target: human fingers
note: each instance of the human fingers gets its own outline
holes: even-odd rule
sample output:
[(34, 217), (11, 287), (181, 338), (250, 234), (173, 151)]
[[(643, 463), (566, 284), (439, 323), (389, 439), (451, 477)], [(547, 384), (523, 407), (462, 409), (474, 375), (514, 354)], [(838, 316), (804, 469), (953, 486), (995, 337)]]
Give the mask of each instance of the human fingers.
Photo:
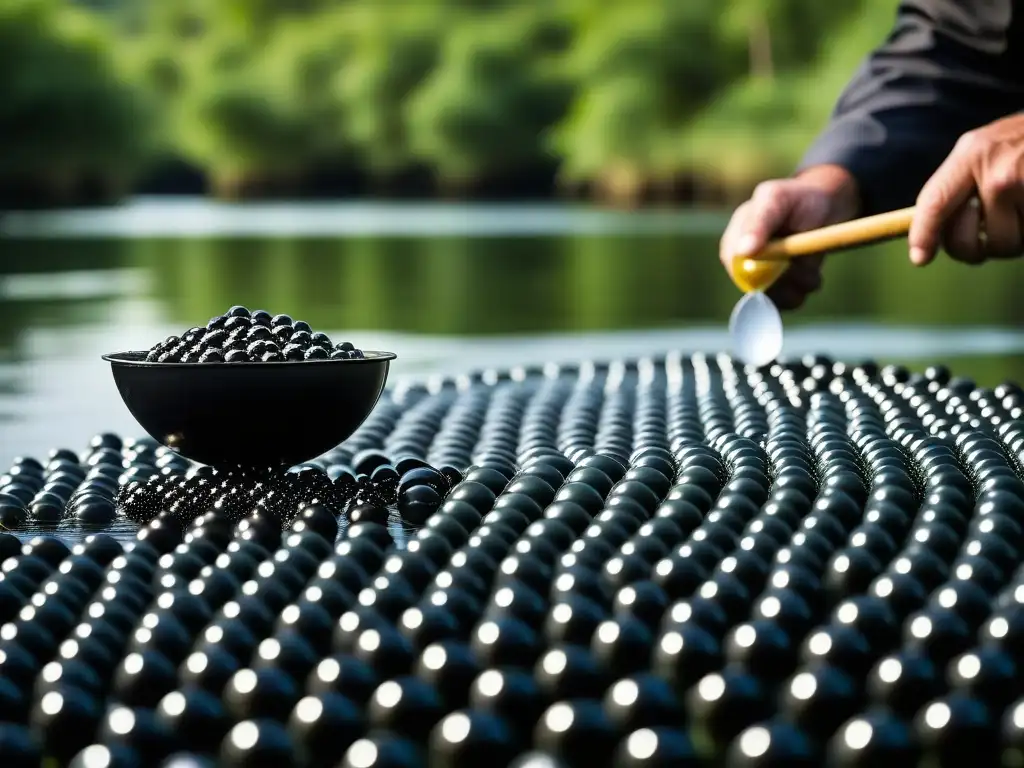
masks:
[(922, 266), (932, 262), (942, 241), (942, 234), (954, 212), (966, 202), (974, 191), (975, 183), (971, 159), (974, 145), (977, 141), (976, 134), (969, 133), (964, 135), (946, 160), (924, 186), (917, 199), (915, 215), (909, 234), (910, 258), (915, 265)]
[(1018, 178), (1012, 166), (1008, 172), (997, 168), (983, 174), (979, 190), (982, 229), (985, 234), (980, 249), (984, 258), (1003, 259), (1020, 256), (1024, 250), (1024, 237), (1021, 220), (1021, 204), (1024, 197), (1024, 179)]
[(943, 248), (951, 258), (962, 263), (975, 265), (983, 262), (986, 257), (984, 248), (982, 223), (979, 203), (977, 198), (971, 198), (967, 203), (959, 207), (948, 219), (943, 230)]
[(731, 275), (736, 252), (736, 243), (746, 224), (746, 220), (750, 206), (749, 201), (739, 206), (734, 212), (720, 240), (719, 249), (719, 256), (722, 264)]
[(774, 180), (759, 184), (747, 205), (742, 225), (738, 230), (733, 245), (732, 256), (747, 256), (755, 254), (763, 248), (771, 238), (790, 228), (790, 220), (804, 189), (790, 180)]

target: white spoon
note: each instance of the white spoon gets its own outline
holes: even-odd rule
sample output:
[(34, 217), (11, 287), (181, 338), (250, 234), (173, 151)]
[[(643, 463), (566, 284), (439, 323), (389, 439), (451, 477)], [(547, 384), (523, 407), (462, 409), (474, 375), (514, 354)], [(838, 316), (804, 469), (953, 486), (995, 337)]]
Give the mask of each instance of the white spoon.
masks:
[[(757, 366), (765, 365), (777, 359), (783, 348), (783, 330), (781, 316), (772, 301), (759, 291), (752, 290), (755, 286), (764, 287), (785, 271), (784, 267), (775, 271), (763, 265), (738, 279), (733, 273), (733, 280), (744, 294), (734, 309), (730, 319), (730, 327), (735, 355), (744, 363)], [(858, 246), (905, 236), (909, 232), (915, 213), (913, 207), (871, 216), (792, 235), (769, 242), (759, 253), (759, 259), (780, 263), (798, 257), (850, 249)]]
[(733, 310), (730, 318), (729, 329), (735, 356), (744, 363), (760, 367), (769, 364), (778, 358), (783, 348), (783, 325), (781, 315), (772, 301), (762, 292), (757, 291), (744, 294)]

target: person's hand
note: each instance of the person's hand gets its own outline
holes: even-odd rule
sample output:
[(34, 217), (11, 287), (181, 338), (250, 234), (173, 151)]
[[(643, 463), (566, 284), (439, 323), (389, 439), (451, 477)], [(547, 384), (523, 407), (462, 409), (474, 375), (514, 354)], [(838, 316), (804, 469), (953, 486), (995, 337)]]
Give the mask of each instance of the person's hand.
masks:
[(987, 260), (1012, 258), (1024, 255), (1024, 114), (1003, 119), (963, 135), (952, 152), (923, 188), (917, 200), (917, 208), (909, 237), (911, 261), (917, 265), (926, 265), (933, 260), (940, 246), (954, 259), (969, 264), (979, 264)]
[[(808, 169), (795, 178), (765, 182), (758, 186), (751, 198), (736, 210), (720, 242), (720, 260), (730, 274), (735, 258), (757, 253), (773, 238), (845, 221), (856, 217), (859, 205), (855, 182), (848, 172), (837, 166), (820, 166)], [(795, 309), (802, 305), (807, 296), (822, 287), (821, 257), (808, 256), (795, 259), (786, 271), (766, 292), (780, 309)]]

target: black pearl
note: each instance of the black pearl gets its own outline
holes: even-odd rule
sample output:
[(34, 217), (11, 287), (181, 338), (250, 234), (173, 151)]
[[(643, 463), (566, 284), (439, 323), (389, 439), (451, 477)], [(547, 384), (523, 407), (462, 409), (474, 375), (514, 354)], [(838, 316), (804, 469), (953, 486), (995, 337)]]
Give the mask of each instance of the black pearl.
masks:
[(550, 649), (538, 660), (534, 672), (534, 677), (543, 694), (551, 701), (580, 698), (598, 698), (602, 696), (609, 682), (604, 673), (586, 647), (567, 645)]
[(844, 722), (856, 713), (862, 702), (861, 693), (856, 681), (844, 672), (826, 665), (821, 665), (799, 672), (786, 682), (780, 697), (779, 709), (807, 734), (817, 739), (827, 739)]
[(780, 680), (790, 673), (796, 664), (797, 651), (786, 632), (774, 622), (763, 620), (738, 625), (725, 639), (725, 655), (727, 662), (744, 665), (752, 673), (766, 681), (775, 681)]
[(154, 707), (164, 695), (174, 688), (176, 681), (176, 668), (161, 652), (153, 650), (128, 654), (114, 676), (113, 691), (118, 700), (130, 706), (145, 707)]
[(509, 723), (521, 739), (528, 738), (542, 713), (549, 704), (531, 674), (522, 670), (508, 669), (490, 669), (483, 672), (472, 684), (469, 697), (469, 706), (473, 709), (492, 713)]
[(449, 768), (467, 768), (486, 765), (508, 765), (520, 750), (513, 731), (505, 721), (490, 713), (468, 710), (451, 712), (434, 727), (429, 740), (429, 761), (431, 765), (445, 766)]
[(499, 491), (495, 491), (491, 486), (496, 486), (494, 475), (487, 475), (488, 483), (481, 482), (469, 476), (465, 480), (454, 487), (448, 495), (446, 501), (459, 501), (467, 503), (483, 515), (493, 507)]
[(508, 484), (509, 478), (493, 468), (483, 467), (477, 467), (469, 471), (465, 476), (463, 482), (467, 483), (474, 483), (482, 485), (489, 489), (494, 497), (504, 491)]
[(698, 768), (702, 762), (691, 740), (684, 730), (667, 727), (639, 729), (631, 733), (619, 743), (612, 761), (612, 768)]
[(603, 705), (608, 718), (620, 733), (630, 733), (641, 728), (670, 727), (679, 723), (684, 718), (680, 702), (672, 686), (661, 678), (648, 674), (642, 674), (618, 681), (608, 689), (603, 698)]
[(470, 645), (482, 664), (491, 667), (530, 667), (535, 662), (540, 650), (540, 641), (537, 635), (527, 624), (516, 618), (510, 616), (482, 622), (475, 630)]
[(955, 694), (944, 698), (937, 699), (924, 707), (914, 719), (914, 729), (922, 748), (922, 759), (932, 764), (941, 766), (984, 765), (997, 765), (999, 754), (999, 732), (997, 723), (988, 709), (978, 700), (962, 695)]
[(367, 714), (369, 727), (400, 733), (418, 743), (425, 743), (431, 731), (443, 715), (441, 698), (431, 686), (417, 677), (405, 676), (382, 683), (375, 692), (369, 703)]
[(925, 654), (940, 666), (944, 665), (957, 655), (967, 650), (971, 641), (971, 631), (964, 619), (951, 610), (945, 609), (933, 610), (925, 609), (908, 618), (904, 624), (903, 645), (905, 649)]
[(695, 623), (686, 622), (667, 629), (657, 640), (652, 661), (652, 670), (672, 686), (680, 696), (685, 693), (703, 677), (720, 668), (723, 662), (722, 649), (718, 639)]
[(1011, 654), (996, 647), (990, 646), (975, 649), (951, 661), (946, 676), (951, 689), (955, 692), (972, 697), (988, 705), (996, 712), (1000, 711), (1011, 703), (1019, 686), (1020, 674), (1017, 662)]
[(423, 651), (412, 670), (415, 675), (433, 687), (441, 698), (446, 709), (450, 711), (464, 707), (467, 703), (471, 686), (482, 670), (475, 656), (467, 645), (453, 640), (430, 644)]
[(142, 756), (134, 749), (127, 745), (118, 743), (110, 744), (94, 744), (87, 747), (80, 752), (67, 764), (69, 768), (94, 768), (99, 765), (105, 768), (128, 768), (141, 764)]
[(598, 663), (613, 679), (623, 677), (640, 670), (647, 665), (653, 649), (654, 637), (650, 630), (644, 623), (633, 617), (621, 617), (617, 619), (607, 620), (598, 626), (591, 641), (590, 649)]
[(286, 720), (300, 697), (300, 691), (294, 679), (284, 671), (274, 668), (267, 667), (260, 669), (243, 669), (234, 674), (224, 690), (223, 700), (229, 714), (237, 720), (253, 720), (268, 719), (282, 722)]
[(162, 719), (156, 715), (152, 709), (137, 709), (121, 706), (114, 706), (107, 713), (99, 729), (98, 740), (108, 746), (130, 749), (143, 764), (155, 764), (172, 754), (180, 745), (180, 734), (172, 731)]
[(771, 700), (762, 683), (742, 670), (728, 667), (721, 671), (705, 676), (686, 695), (686, 705), (694, 726), (713, 750), (724, 750), (727, 745), (746, 728), (768, 717), (772, 708)]
[(387, 624), (366, 629), (357, 635), (351, 653), (371, 667), (381, 679), (390, 679), (407, 673), (415, 659), (415, 650), (409, 641), (399, 632)]
[(654, 567), (653, 580), (664, 592), (671, 599), (681, 599), (690, 597), (708, 579), (708, 571), (694, 560), (676, 553), (658, 562)]
[(792, 637), (801, 637), (813, 626), (815, 615), (807, 601), (797, 592), (784, 589), (771, 589), (764, 593), (757, 602), (752, 613), (753, 618), (773, 622)]
[(844, 671), (856, 678), (867, 672), (873, 660), (872, 649), (862, 634), (851, 626), (834, 624), (825, 626), (808, 636), (801, 649), (801, 659), (805, 664), (826, 663)]
[(536, 747), (557, 758), (570, 768), (605, 765), (615, 748), (617, 739), (614, 726), (605, 713), (600, 701), (586, 699), (555, 703), (544, 712), (535, 728), (533, 740)]
[(602, 606), (591, 599), (582, 595), (567, 593), (556, 601), (548, 611), (544, 626), (544, 635), (548, 642), (554, 644), (562, 643), (583, 645), (588, 644), (599, 624), (609, 616)]
[(357, 704), (336, 693), (327, 693), (303, 698), (296, 705), (289, 718), (287, 728), (300, 763), (309, 766), (332, 766), (338, 763), (346, 751), (364, 733), (365, 721), (363, 713)]
[(920, 750), (909, 724), (883, 709), (873, 709), (848, 721), (829, 741), (826, 754), (826, 764), (835, 768), (898, 768), (916, 764), (920, 757)]
[(187, 734), (188, 747), (201, 753), (214, 753), (229, 729), (231, 722), (219, 699), (210, 693), (195, 688), (169, 692), (160, 702), (155, 711), (156, 718), (170, 733)]
[(273, 720), (244, 720), (233, 727), (224, 739), (219, 750), (218, 763), (226, 768), (269, 768), (273, 766), (292, 765), (296, 764), (294, 746), (284, 726)]
[(424, 768), (426, 761), (422, 746), (398, 735), (386, 732), (371, 732), (350, 746), (342, 760), (337, 764), (339, 768)]
[(695, 596), (691, 599), (678, 601), (672, 605), (663, 617), (661, 625), (661, 630), (666, 631), (680, 629), (680, 625), (688, 624), (702, 629), (713, 637), (719, 639), (723, 637), (729, 625), (728, 618), (720, 605), (710, 599)]
[(29, 723), (45, 755), (63, 763), (68, 762), (73, 756), (92, 742), (102, 718), (100, 702), (92, 695), (74, 687), (66, 686), (48, 692), (37, 701), (29, 717)]
[(439, 492), (428, 485), (413, 485), (402, 490), (398, 497), (398, 509), (404, 521), (411, 525), (423, 525), (430, 516), (441, 506), (443, 499)]
[(774, 720), (766, 723), (753, 726), (742, 732), (732, 743), (727, 753), (725, 763), (730, 768), (739, 768), (743, 766), (777, 766), (783, 768), (803, 766), (807, 768), (820, 765), (820, 756), (816, 744), (805, 734), (792, 724), (782, 720)]
[(633, 616), (649, 626), (655, 626), (661, 619), (669, 605), (669, 597), (659, 585), (649, 581), (638, 581), (620, 590), (615, 597), (613, 609), (616, 614)]

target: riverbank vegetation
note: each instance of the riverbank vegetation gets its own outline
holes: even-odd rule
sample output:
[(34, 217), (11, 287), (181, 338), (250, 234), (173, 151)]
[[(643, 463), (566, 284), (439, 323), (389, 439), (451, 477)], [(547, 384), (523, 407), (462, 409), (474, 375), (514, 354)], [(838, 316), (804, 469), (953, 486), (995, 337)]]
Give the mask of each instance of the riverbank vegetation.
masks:
[(205, 191), (226, 199), (307, 195), (538, 196), (563, 193), (629, 204), (653, 200), (721, 200), (743, 194), (760, 178), (788, 172), (825, 119), (840, 89), (863, 55), (883, 38), (892, 21), (896, 0), (856, 0), (836, 4), (810, 0), (554, 0), (539, 5), (506, 0), (125, 0), (3, 0), (0, 17), (0, 199), (10, 206), (115, 200), (132, 191)]

